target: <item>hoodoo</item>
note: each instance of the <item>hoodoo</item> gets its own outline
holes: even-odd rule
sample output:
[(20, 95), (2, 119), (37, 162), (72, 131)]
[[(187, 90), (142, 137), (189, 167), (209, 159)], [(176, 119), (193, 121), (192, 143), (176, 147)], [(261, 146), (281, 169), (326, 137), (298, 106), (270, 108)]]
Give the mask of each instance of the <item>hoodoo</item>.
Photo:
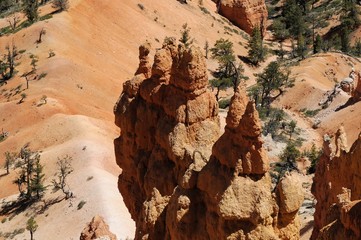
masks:
[[(123, 171), (119, 178), (118, 187), (136, 224), (135, 239), (299, 239), (299, 222), (297, 213), (303, 199), (302, 193), (301, 186), (287, 175), (281, 180), (276, 188), (272, 189), (270, 176), (268, 172), (268, 158), (262, 146), (260, 121), (253, 102), (249, 101), (244, 88), (240, 86), (232, 98), (224, 134), (220, 137), (220, 127), (218, 113), (218, 105), (213, 94), (207, 88), (208, 83), (205, 60), (199, 48), (193, 46), (188, 49), (181, 45), (177, 46), (174, 40), (169, 39), (155, 55), (153, 66), (147, 68), (145, 64), (140, 64), (141, 71), (132, 79), (124, 83), (123, 91), (114, 109), (116, 122), (121, 130), (121, 136), (115, 140), (115, 150), (117, 162)], [(145, 63), (144, 49), (144, 45), (140, 50), (140, 60)], [(147, 72), (151, 70), (151, 77), (147, 77)]]
[(361, 206), (361, 181), (359, 175), (361, 168), (360, 160), (361, 154), (361, 134), (348, 151), (346, 140), (346, 135), (342, 126), (337, 132), (334, 139), (335, 143), (333, 144), (330, 137), (326, 136), (324, 142), (324, 152), (319, 161), (316, 171), (312, 188), (312, 192), (317, 200), (315, 216), (315, 222), (312, 239), (320, 239), (331, 240), (342, 239), (355, 240), (361, 238), (361, 218), (360, 214)]

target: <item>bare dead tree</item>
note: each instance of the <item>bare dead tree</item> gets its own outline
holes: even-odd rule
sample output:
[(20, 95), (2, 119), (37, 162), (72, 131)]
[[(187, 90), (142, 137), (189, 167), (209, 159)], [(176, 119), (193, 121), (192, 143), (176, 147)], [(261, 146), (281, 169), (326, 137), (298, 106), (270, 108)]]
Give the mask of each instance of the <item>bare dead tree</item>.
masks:
[(42, 36), (46, 34), (46, 31), (43, 27), (39, 33), (39, 36), (37, 42), (38, 44), (42, 42)]
[(15, 13), (11, 15), (7, 18), (7, 23), (8, 21), (10, 28), (11, 26), (12, 31), (15, 31), (18, 23), (20, 22), (20, 17), (18, 13)]

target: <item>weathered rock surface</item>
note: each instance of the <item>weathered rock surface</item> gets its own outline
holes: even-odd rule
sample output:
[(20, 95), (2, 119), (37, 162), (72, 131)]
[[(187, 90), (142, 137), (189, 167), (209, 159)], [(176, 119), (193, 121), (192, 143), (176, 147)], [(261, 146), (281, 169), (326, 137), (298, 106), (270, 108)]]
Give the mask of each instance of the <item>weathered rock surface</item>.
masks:
[(268, 15), (267, 9), (264, 0), (219, 0), (217, 4), (218, 4), (218, 9), (219, 13), (228, 19), (236, 25), (248, 33), (251, 34), (254, 27), (259, 26), (264, 34), (266, 29), (266, 22)]
[(253, 103), (249, 101), (243, 88), (239, 87), (231, 102), (224, 134), (220, 137), (220, 126), (218, 114), (218, 105), (213, 94), (207, 88), (208, 83), (205, 60), (200, 49), (193, 47), (186, 49), (181, 45), (177, 46), (173, 41), (163, 46), (155, 55), (150, 78), (141, 73), (125, 83), (123, 91), (115, 107), (116, 123), (121, 129), (121, 136), (115, 140), (115, 150), (117, 162), (124, 172), (119, 176), (118, 186), (132, 217), (136, 223), (135, 239), (299, 239), (299, 226), (296, 212), (302, 203), (298, 195), (294, 196), (294, 192), (300, 193), (302, 190), (287, 177), (282, 179), (276, 191), (272, 192), (271, 181), (268, 171), (268, 158), (262, 146), (261, 126), (257, 112)]
[(355, 75), (356, 75), (355, 80), (356, 78), (356, 84), (355, 88), (352, 88), (351, 93), (351, 99), (355, 102), (360, 101), (361, 99), (361, 72), (359, 71), (357, 71)]
[(81, 234), (80, 239), (81, 240), (115, 240), (117, 239), (115, 235), (114, 234), (110, 232), (109, 227), (105, 222), (103, 218), (99, 216), (95, 216), (91, 221), (85, 228)]
[(348, 151), (347, 146), (346, 137), (342, 126), (337, 132), (334, 139), (335, 143), (333, 145), (329, 137), (325, 138), (324, 147), (324, 152), (319, 161), (316, 171), (312, 188), (312, 192), (317, 200), (315, 216), (315, 222), (312, 239), (330, 239), (328, 240), (345, 239), (352, 240), (361, 239), (361, 180), (360, 176), (361, 168), (361, 134)]

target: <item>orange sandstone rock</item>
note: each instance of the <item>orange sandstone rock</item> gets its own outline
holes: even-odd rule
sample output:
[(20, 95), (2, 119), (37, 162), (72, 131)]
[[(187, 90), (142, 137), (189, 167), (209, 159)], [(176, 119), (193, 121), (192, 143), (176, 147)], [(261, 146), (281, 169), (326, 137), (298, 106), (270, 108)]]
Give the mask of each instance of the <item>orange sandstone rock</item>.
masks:
[(262, 146), (260, 121), (253, 102), (249, 101), (244, 88), (239, 87), (231, 101), (225, 132), (221, 137), (218, 113), (218, 105), (213, 94), (207, 88), (208, 83), (205, 60), (200, 49), (192, 46), (188, 50), (181, 45), (177, 46), (170, 40), (155, 55), (151, 78), (143, 78), (138, 75), (124, 84), (123, 92), (115, 107), (116, 123), (121, 129), (121, 136), (114, 141), (117, 164), (124, 170), (119, 177), (118, 187), (136, 225), (135, 239), (277, 239), (281, 236), (285, 239), (297, 239), (299, 228), (296, 212), (302, 201), (294, 192), (301, 192), (297, 183), (292, 189), (292, 181), (288, 179), (283, 180), (279, 191), (272, 193), (270, 176), (268, 172), (268, 158)]
[(325, 143), (325, 150), (318, 163), (312, 188), (312, 192), (317, 200), (315, 216), (315, 222), (312, 239), (325, 239), (329, 240), (338, 239), (347, 239), (352, 240), (361, 239), (361, 220), (360, 216), (361, 210), (361, 181), (359, 175), (361, 168), (360, 160), (361, 156), (361, 138), (357, 139), (353, 144), (349, 150), (345, 141), (346, 137), (342, 127), (337, 132), (335, 139), (335, 148), (330, 141), (329, 137)]
[(103, 218), (99, 216), (95, 216), (91, 221), (88, 226), (84, 229), (82, 233), (81, 232), (80, 240), (95, 240), (99, 239), (110, 240), (115, 240), (117, 239), (115, 235), (114, 234), (110, 232), (109, 227), (105, 222)]
[(257, 26), (261, 28), (261, 29), (265, 34), (266, 26), (266, 22), (268, 15), (267, 9), (264, 0), (219, 0), (218, 5), (219, 13), (224, 16), (228, 19), (246, 32), (251, 34), (252, 30)]

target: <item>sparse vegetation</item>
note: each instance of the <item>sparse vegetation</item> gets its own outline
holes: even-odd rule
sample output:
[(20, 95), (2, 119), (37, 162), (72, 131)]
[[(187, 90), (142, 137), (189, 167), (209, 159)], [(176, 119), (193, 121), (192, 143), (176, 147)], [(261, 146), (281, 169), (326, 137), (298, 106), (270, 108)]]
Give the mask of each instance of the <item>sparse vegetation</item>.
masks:
[(65, 11), (68, 10), (69, 6), (69, 0), (53, 0), (52, 7), (56, 9), (61, 12), (61, 11)]
[(47, 75), (47, 73), (46, 72), (42, 72), (38, 77), (38, 80), (40, 80), (46, 77)]
[[(27, 144), (22, 147), (19, 154), (19, 158), (16, 161), (15, 165), (17, 169), (19, 169), (18, 175), (14, 182), (16, 184), (17, 184), (20, 195), (20, 198), (24, 197), (29, 200), (33, 198), (33, 194), (36, 193), (36, 199), (38, 200), (42, 197), (44, 192), (45, 192), (46, 188), (43, 184), (45, 175), (43, 173), (43, 167), (40, 163), (40, 155), (38, 152), (34, 152), (29, 149), (29, 144)], [(23, 189), (23, 185), (25, 185), (25, 190)]]
[(213, 59), (217, 60), (219, 65), (216, 71), (212, 72), (214, 79), (210, 79), (210, 85), (214, 88), (216, 88), (216, 98), (219, 102), (219, 94), (221, 90), (224, 90), (229, 87), (233, 87), (234, 92), (235, 92), (241, 80), (246, 80), (249, 78), (243, 75), (244, 71), (242, 64), (237, 64), (236, 59), (233, 48), (233, 44), (230, 40), (221, 39), (217, 40), (213, 48), (210, 49)]
[[(257, 78), (257, 84), (251, 91), (251, 96), (255, 101), (258, 108), (263, 108), (270, 109), (270, 104), (284, 93), (286, 89), (294, 86), (294, 81), (289, 77), (290, 73), (288, 70), (281, 70), (280, 66), (278, 62), (271, 62), (264, 70), (261, 74), (256, 74)], [(269, 116), (269, 111), (267, 111), (266, 115)]]
[(78, 203), (77, 208), (79, 210), (83, 208), (83, 207), (86, 203), (86, 201), (82, 200)]
[(30, 240), (33, 240), (34, 238), (34, 236), (33, 236), (37, 229), (38, 229), (38, 225), (34, 218), (35, 217), (30, 217), (32, 218), (29, 218), (27, 222), (26, 229), (29, 231), (30, 235)]
[(23, 0), (23, 10), (25, 15), (30, 23), (34, 23), (38, 18), (38, 6), (39, 8), (38, 0)]
[(30, 63), (32, 67), (32, 72), (35, 72), (36, 70), (37, 65), (38, 61), (39, 61), (38, 56), (34, 55), (35, 54), (30, 54), (31, 63)]
[(43, 28), (42, 28), (39, 33), (39, 36), (37, 42), (39, 45), (42, 41), (42, 37), (46, 34), (46, 30)]
[(191, 38), (190, 33), (190, 28), (189, 28), (187, 23), (185, 23), (186, 24), (183, 24), (181, 32), (180, 30), (181, 36), (182, 37), (178, 40), (182, 43), (183, 43), (186, 48), (190, 48), (188, 47), (193, 43), (194, 39)]
[(6, 54), (3, 55), (3, 60), (0, 60), (0, 73), (2, 77), (2, 80), (5, 81), (13, 77), (15, 73), (15, 67), (17, 63), (16, 62), (16, 57), (18, 54), (17, 48), (14, 43), (10, 46), (11, 45), (7, 45), (5, 48), (6, 50)]
[(259, 26), (256, 26), (253, 30), (251, 36), (251, 38), (248, 43), (248, 49), (249, 47), (248, 53), (248, 57), (251, 62), (255, 65), (257, 65), (265, 60), (267, 52), (267, 50), (263, 43), (262, 35)]
[(139, 3), (137, 5), (139, 9), (144, 10), (145, 8), (143, 4)]
[(313, 117), (317, 115), (321, 109), (310, 110), (305, 108), (303, 109), (301, 109), (300, 112), (304, 114), (306, 117)]
[(312, 144), (310, 151), (306, 151), (301, 155), (308, 157), (309, 161), (310, 159), (311, 164), (310, 168), (308, 170), (308, 174), (312, 174), (315, 173), (317, 164), (323, 152), (322, 149), (317, 149), (315, 145), (316, 144)]
[(230, 99), (223, 99), (218, 102), (219, 104), (219, 108), (223, 109), (227, 109), (225, 108), (229, 107), (230, 103)]
[(12, 153), (8, 151), (7, 150), (4, 154), (5, 156), (5, 160), (4, 167), (6, 170), (8, 175), (10, 172), (10, 168), (13, 164), (15, 161), (16, 157), (16, 153)]
[(71, 166), (72, 159), (73, 158), (67, 155), (66, 156), (62, 158), (58, 158), (57, 165), (57, 174), (56, 172), (57, 179), (53, 179), (52, 181), (53, 185), (53, 191), (55, 192), (59, 190), (63, 190), (62, 191), (65, 195), (66, 199), (71, 198), (72, 194), (69, 187), (67, 183), (67, 179), (70, 174), (74, 171), (72, 165)]
[(43, 95), (40, 100), (44, 103), (42, 104), (46, 104), (47, 102), (47, 96), (45, 95)]
[(201, 11), (205, 14), (210, 14), (209, 10), (203, 6), (200, 5), (199, 7)]
[(22, 93), (21, 96), (21, 98), (18, 103), (19, 104), (23, 103), (25, 99), (27, 96), (27, 94), (26, 93)]
[(48, 55), (49, 53), (48, 58), (51, 58), (55, 56), (55, 52), (51, 49), (50, 48)]
[(89, 181), (93, 179), (94, 177), (93, 176), (89, 176), (87, 179), (87, 181)]
[(20, 17), (18, 13), (15, 13), (11, 14), (11, 15), (7, 17), (7, 21), (9, 24), (9, 25), (13, 32), (16, 30), (17, 26), (20, 21)]

